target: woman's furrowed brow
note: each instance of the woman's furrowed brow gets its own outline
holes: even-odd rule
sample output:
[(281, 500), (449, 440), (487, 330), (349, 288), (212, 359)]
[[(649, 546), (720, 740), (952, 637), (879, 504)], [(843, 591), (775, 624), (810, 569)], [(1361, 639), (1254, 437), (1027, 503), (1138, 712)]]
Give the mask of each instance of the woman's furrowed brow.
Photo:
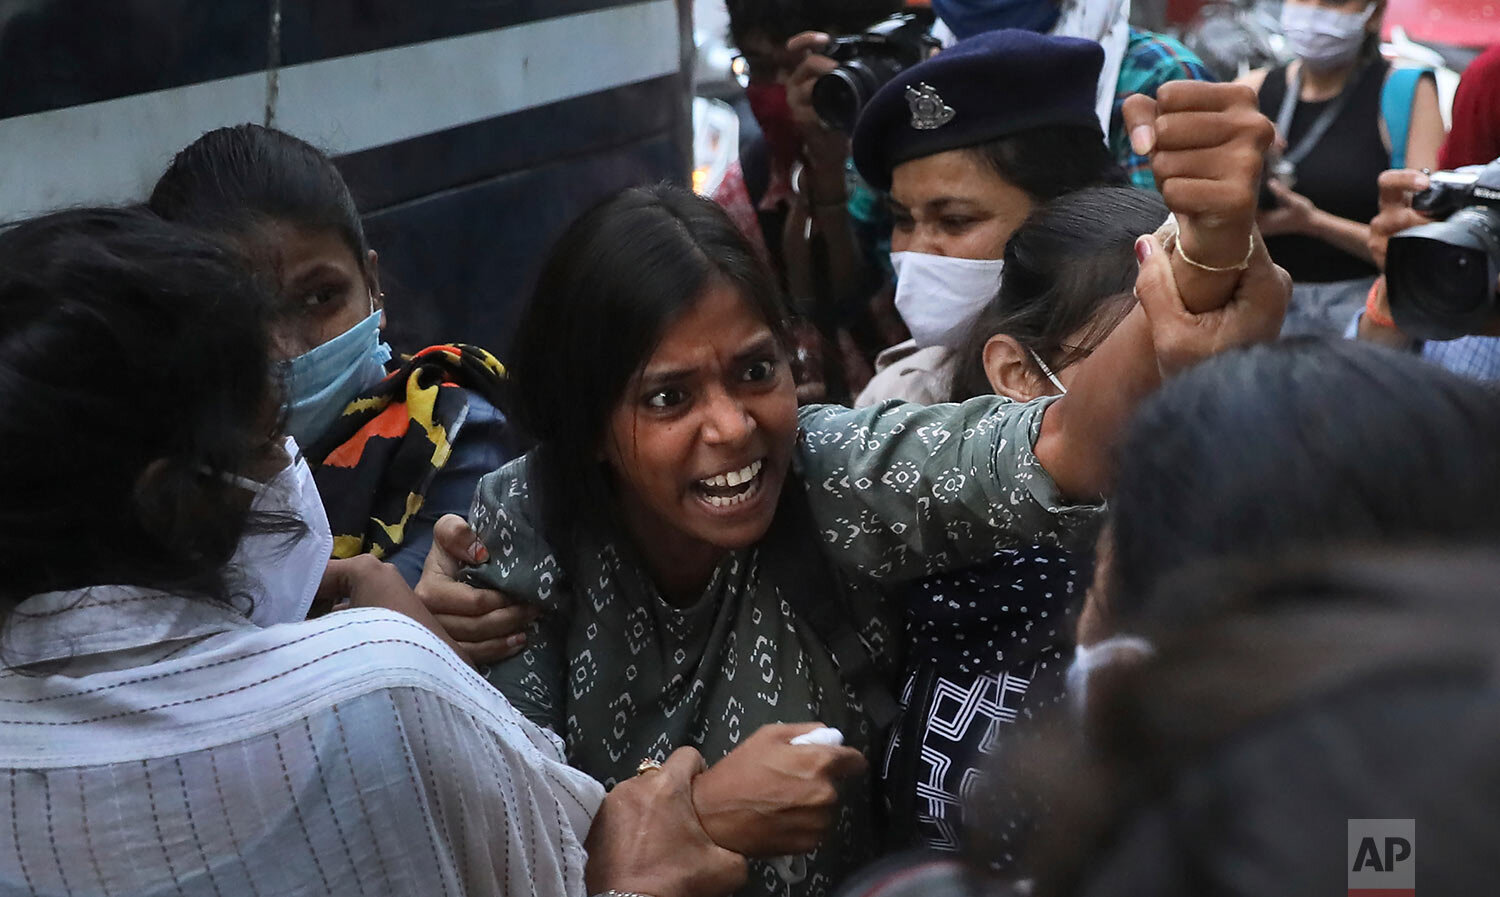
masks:
[(689, 366), (663, 366), (645, 369), (640, 376), (640, 383), (651, 386), (669, 383), (678, 382), (689, 379), (696, 373), (696, 368)]
[(737, 362), (751, 359), (775, 350), (775, 337), (768, 332), (757, 337), (736, 353), (735, 358)]
[[(651, 386), (688, 380), (699, 374), (699, 366), (663, 364), (649, 367), (640, 372), (639, 382), (644, 386)], [(776, 337), (768, 330), (754, 337), (733, 355), (733, 362), (738, 363), (755, 358), (774, 351), (776, 347)]]

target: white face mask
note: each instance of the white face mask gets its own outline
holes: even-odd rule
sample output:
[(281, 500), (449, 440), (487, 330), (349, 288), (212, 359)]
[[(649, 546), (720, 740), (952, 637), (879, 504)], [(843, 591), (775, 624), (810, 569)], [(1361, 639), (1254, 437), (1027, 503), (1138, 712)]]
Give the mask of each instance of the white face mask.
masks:
[(1114, 663), (1123, 657), (1131, 655), (1149, 657), (1154, 654), (1154, 649), (1150, 642), (1138, 636), (1126, 635), (1117, 635), (1089, 645), (1078, 645), (1075, 649), (1075, 655), (1066, 672), (1066, 692), (1069, 703), (1075, 713), (1081, 714), (1087, 709), (1087, 691), (1089, 678), (1096, 670)]
[(961, 259), (914, 252), (892, 252), (891, 260), (897, 278), (895, 304), (918, 346), (954, 348), (999, 289), (1004, 259), (988, 260)]
[(1375, 11), (1375, 4), (1371, 4), (1359, 13), (1348, 13), (1300, 3), (1285, 3), (1282, 10), (1281, 26), (1290, 50), (1310, 69), (1321, 71), (1340, 68), (1351, 64), (1356, 58), (1366, 39), (1366, 26)]
[(1035, 362), (1047, 378), (1058, 391), (1059, 395), (1067, 395), (1068, 391), (1054, 372), (1038, 354), (1033, 351), (1028, 349), (1028, 351)]
[(242, 540), (231, 563), (245, 577), (248, 593), (254, 602), (250, 620), (262, 627), (305, 620), (331, 556), (333, 536), (310, 470), (294, 439), (288, 435), (285, 446), (290, 462), (271, 480), (264, 484), (250, 482), (243, 484), (257, 491), (250, 512), (296, 517), (307, 527), (308, 533), (292, 540), (286, 533), (248, 534)]

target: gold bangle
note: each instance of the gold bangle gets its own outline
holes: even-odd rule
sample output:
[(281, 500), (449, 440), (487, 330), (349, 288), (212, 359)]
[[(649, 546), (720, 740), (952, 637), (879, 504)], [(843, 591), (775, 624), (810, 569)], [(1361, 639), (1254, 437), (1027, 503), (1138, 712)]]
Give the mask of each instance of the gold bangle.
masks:
[(1243, 260), (1236, 265), (1225, 267), (1217, 267), (1204, 264), (1195, 260), (1188, 256), (1182, 246), (1181, 233), (1173, 233), (1173, 247), (1180, 258), (1189, 265), (1200, 270), (1211, 273), (1229, 273), (1247, 270), (1255, 249), (1255, 237), (1252, 231), (1249, 240), (1249, 247)]

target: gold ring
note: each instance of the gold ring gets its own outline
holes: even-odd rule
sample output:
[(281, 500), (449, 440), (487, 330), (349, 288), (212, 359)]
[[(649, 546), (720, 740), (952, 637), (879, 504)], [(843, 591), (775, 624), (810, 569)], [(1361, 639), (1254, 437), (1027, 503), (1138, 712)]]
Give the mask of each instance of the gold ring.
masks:
[(657, 771), (663, 769), (663, 764), (655, 759), (645, 758), (639, 762), (636, 772), (637, 775), (642, 775), (650, 771)]

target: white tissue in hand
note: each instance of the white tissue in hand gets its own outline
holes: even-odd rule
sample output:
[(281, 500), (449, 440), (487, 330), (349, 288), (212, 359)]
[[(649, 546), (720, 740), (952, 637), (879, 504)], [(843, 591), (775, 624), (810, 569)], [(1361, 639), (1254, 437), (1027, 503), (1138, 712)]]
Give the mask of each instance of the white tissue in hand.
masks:
[[(769, 861), (781, 879), (789, 884), (801, 883), (807, 876), (806, 856), (802, 855), (774, 857)], [(845, 742), (841, 731), (835, 728), (823, 727), (793, 738), (789, 744), (796, 746), (815, 745), (840, 746)]]
[(844, 739), (840, 730), (829, 727), (817, 729), (791, 739), (790, 745), (816, 745), (839, 746), (843, 745)]

